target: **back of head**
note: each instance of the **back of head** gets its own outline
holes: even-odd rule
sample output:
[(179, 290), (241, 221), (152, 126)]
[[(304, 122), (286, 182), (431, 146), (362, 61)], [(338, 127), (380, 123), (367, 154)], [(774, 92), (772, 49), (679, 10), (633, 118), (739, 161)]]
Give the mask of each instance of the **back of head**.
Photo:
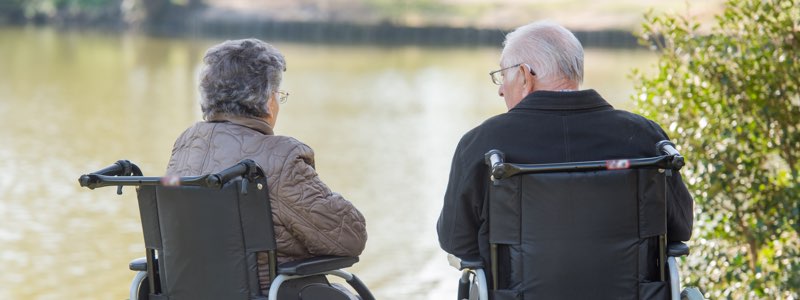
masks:
[[(507, 34), (501, 57), (501, 66), (506, 67), (521, 63), (528, 63), (541, 81), (553, 83), (563, 81), (574, 83), (578, 86), (583, 80), (583, 65), (584, 54), (582, 46), (576, 37), (567, 29), (557, 24), (546, 21), (539, 21), (522, 26)], [(516, 73), (508, 73), (512, 78)]]
[(278, 91), (282, 78), (282, 74), (286, 69), (286, 63), (282, 54), (273, 46), (257, 39), (245, 39), (239, 40), (227, 41), (212, 47), (206, 52), (200, 82), (201, 104), (204, 120), (223, 114), (239, 116), (256, 117), (265, 117), (268, 113), (267, 102), (272, 92)]

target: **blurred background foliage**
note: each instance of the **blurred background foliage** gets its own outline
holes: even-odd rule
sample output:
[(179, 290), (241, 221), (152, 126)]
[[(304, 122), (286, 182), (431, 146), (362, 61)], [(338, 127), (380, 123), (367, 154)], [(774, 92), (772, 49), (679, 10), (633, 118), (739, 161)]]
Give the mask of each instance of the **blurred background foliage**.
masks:
[(640, 37), (643, 43), (659, 52), (658, 72), (645, 75), (634, 71), (637, 107), (643, 114), (667, 127), (669, 133), (687, 159), (686, 178), (695, 198), (696, 221), (691, 254), (684, 264), (686, 283), (700, 287), (711, 299), (800, 299), (800, 180), (800, 57), (800, 2), (796, 0), (730, 0), (712, 28), (705, 32), (690, 18), (674, 14), (647, 14)]
[(634, 30), (643, 19), (641, 13), (649, 7), (658, 12), (673, 11), (686, 11), (699, 20), (708, 21), (720, 8), (723, 0), (704, 0), (691, 3), (691, 9), (687, 9), (688, 2), (680, 1), (645, 0), (544, 0), (530, 1), (508, 0), (264, 0), (1, 0), (0, 5), (0, 24), (5, 22), (18, 23), (34, 21), (38, 23), (85, 24), (150, 25), (160, 22), (177, 23), (186, 19), (201, 20), (214, 19), (237, 20), (267, 19), (275, 21), (304, 22), (327, 22), (369, 24), (389, 23), (400, 26), (439, 26), (511, 29), (535, 19), (549, 19), (560, 23), (573, 30)]
[(14, 22), (29, 20), (38, 22), (42, 22), (56, 18), (82, 19), (91, 19), (106, 18), (115, 16), (119, 16), (119, 7), (122, 0), (5, 0), (4, 4), (0, 4), (0, 18), (8, 19)]
[(124, 25), (129, 23), (152, 22), (160, 22), (167, 14), (180, 13), (185, 13), (204, 6), (203, 0), (6, 0), (0, 6), (0, 22), (4, 19), (8, 22), (15, 23), (30, 22), (43, 23), (47, 22), (89, 24), (96, 23)]

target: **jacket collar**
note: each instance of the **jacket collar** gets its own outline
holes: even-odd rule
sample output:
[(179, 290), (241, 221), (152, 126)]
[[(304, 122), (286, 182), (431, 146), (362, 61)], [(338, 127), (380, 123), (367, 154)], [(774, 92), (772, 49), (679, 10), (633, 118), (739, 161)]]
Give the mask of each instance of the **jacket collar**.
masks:
[(255, 130), (263, 134), (268, 135), (274, 135), (272, 127), (265, 121), (261, 119), (253, 117), (248, 117), (225, 114), (220, 114), (209, 118), (207, 121), (210, 122), (226, 122), (245, 127)]
[(515, 106), (512, 110), (522, 109), (545, 110), (584, 110), (589, 109), (614, 108), (593, 89), (566, 92), (554, 91), (536, 91), (526, 96), (520, 103)]

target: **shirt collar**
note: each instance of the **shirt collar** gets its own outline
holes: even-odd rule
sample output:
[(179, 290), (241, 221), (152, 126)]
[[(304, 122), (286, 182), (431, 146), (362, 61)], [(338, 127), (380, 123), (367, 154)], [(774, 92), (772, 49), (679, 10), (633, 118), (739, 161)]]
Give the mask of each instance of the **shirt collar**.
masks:
[(220, 114), (209, 117), (208, 122), (227, 122), (246, 127), (257, 131), (263, 134), (268, 135), (274, 135), (272, 127), (265, 121), (261, 119), (253, 117), (248, 117), (225, 114)]
[(614, 107), (605, 100), (593, 89), (563, 92), (559, 91), (536, 91), (528, 95), (518, 104), (511, 110), (522, 109), (549, 110), (577, 110), (601, 108), (605, 107), (610, 108)]

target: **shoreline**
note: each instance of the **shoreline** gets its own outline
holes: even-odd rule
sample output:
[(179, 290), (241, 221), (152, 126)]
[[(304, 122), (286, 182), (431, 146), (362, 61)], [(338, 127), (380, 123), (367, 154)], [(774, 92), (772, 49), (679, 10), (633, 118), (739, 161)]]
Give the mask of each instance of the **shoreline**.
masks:
[[(259, 20), (236, 20), (228, 19), (204, 20), (200, 18), (187, 18), (182, 22), (169, 22), (139, 27), (124, 24), (120, 22), (14, 22), (0, 23), (0, 27), (5, 26), (19, 26), (52, 27), (58, 30), (98, 30), (112, 32), (138, 31), (150, 35), (164, 37), (206, 37), (230, 39), (252, 37), (292, 42), (389, 46), (404, 45), (437, 46), (465, 46), (469, 47), (492, 46), (501, 46), (509, 29), (485, 29), (469, 27), (427, 26), (416, 27), (397, 25), (389, 23), (371, 24), (362, 24), (339, 22), (314, 22)], [(621, 30), (610, 29), (593, 31), (581, 30), (572, 30), (585, 48), (631, 49), (644, 48), (632, 32)]]
[[(259, 36), (271, 39), (299, 42), (343, 44), (357, 44), (396, 45), (405, 44), (431, 46), (501, 46), (509, 29), (482, 29), (470, 27), (427, 26), (415, 27), (383, 23), (373, 25), (338, 22), (333, 22), (254, 20), (239, 21), (235, 20), (208, 20), (206, 21), (192, 21), (181, 23), (163, 24), (147, 27), (147, 33), (164, 36), (177, 36), (184, 35), (204, 37), (234, 37)], [(631, 32), (623, 30), (606, 30), (588, 31), (574, 30), (573, 32), (585, 47), (598, 48), (625, 48), (629, 49), (641, 47), (636, 36)]]

